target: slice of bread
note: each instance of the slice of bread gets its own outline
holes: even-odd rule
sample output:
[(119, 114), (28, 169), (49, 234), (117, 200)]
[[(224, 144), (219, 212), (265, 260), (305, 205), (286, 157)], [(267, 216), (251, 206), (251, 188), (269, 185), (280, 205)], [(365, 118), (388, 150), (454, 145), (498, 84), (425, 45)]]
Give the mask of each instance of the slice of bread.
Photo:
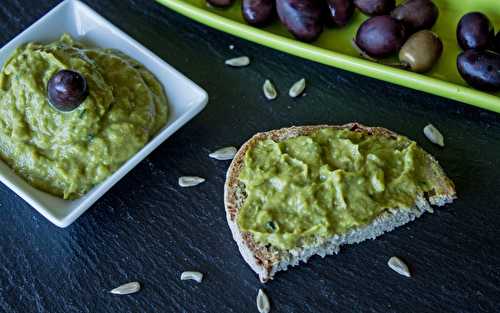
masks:
[(420, 216), (425, 212), (433, 212), (431, 205), (442, 206), (456, 199), (456, 194), (453, 182), (447, 178), (444, 172), (436, 160), (430, 155), (426, 153), (427, 159), (426, 169), (433, 179), (434, 183), (432, 191), (418, 196), (413, 208), (392, 208), (379, 215), (372, 223), (352, 230), (342, 235), (336, 235), (329, 238), (317, 238), (314, 244), (289, 250), (279, 250), (269, 245), (265, 246), (258, 244), (253, 238), (251, 233), (241, 231), (238, 226), (237, 221), (238, 212), (246, 200), (245, 186), (239, 179), (239, 175), (244, 166), (244, 159), (247, 151), (259, 141), (267, 139), (271, 139), (277, 142), (303, 135), (307, 135), (321, 128), (328, 128), (347, 129), (358, 132), (363, 132), (373, 136), (382, 136), (394, 138), (400, 136), (387, 129), (376, 127), (368, 127), (355, 123), (351, 123), (340, 126), (334, 126), (324, 125), (295, 127), (285, 128), (257, 134), (245, 143), (240, 149), (233, 160), (227, 173), (224, 198), (227, 220), (234, 239), (235, 240), (244, 259), (257, 274), (262, 282), (272, 279), (276, 272), (285, 270), (290, 266), (296, 266), (301, 261), (306, 262), (312, 256), (316, 254), (322, 256), (338, 253), (340, 245), (358, 243), (368, 239), (373, 239), (382, 234), (407, 223)]

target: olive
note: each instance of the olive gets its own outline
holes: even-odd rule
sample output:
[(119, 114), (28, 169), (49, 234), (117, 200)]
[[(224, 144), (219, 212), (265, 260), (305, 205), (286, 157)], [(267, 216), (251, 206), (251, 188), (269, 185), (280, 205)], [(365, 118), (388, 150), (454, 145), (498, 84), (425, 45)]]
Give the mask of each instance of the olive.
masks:
[(274, 18), (276, 13), (275, 8), (275, 0), (243, 0), (242, 5), (242, 12), (243, 16), (247, 23), (253, 25), (258, 26), (262, 26), (270, 22)]
[(88, 88), (86, 80), (80, 73), (69, 70), (61, 70), (52, 76), (48, 82), (47, 91), (50, 104), (59, 111), (68, 112), (75, 109), (85, 100), (88, 95)]
[(276, 0), (276, 6), (278, 15), (283, 25), (299, 40), (306, 42), (315, 41), (321, 33), (323, 29), (323, 6), (320, 0)]
[(219, 7), (226, 7), (231, 5), (234, 1), (235, 0), (207, 0), (208, 3), (214, 6)]
[(440, 57), (443, 51), (443, 45), (438, 35), (431, 31), (427, 30), (422, 30), (411, 35), (402, 47), (399, 53), (399, 61), (409, 66), (412, 71), (421, 73), (429, 71)]
[(463, 16), (460, 21), (457, 28), (457, 39), (459, 44), (463, 50), (474, 49), (485, 49), (489, 47), (493, 40), (494, 36), (494, 28), (487, 16), (479, 12), (472, 12)]
[(395, 0), (354, 0), (354, 4), (360, 11), (369, 16), (382, 15), (388, 14), (394, 9), (396, 2)]
[(355, 38), (355, 42), (359, 49), (360, 49), (369, 56), (375, 58), (382, 58), (398, 51), (402, 46), (406, 38), (405, 29), (402, 23), (395, 19), (387, 15), (371, 17), (362, 24), (358, 30)]
[(500, 91), (500, 54), (487, 50), (482, 50), (472, 49), (461, 53), (457, 59), (457, 67), (459, 72), (465, 81), (474, 88), (487, 91)]
[(329, 14), (328, 18), (328, 22), (331, 22), (333, 25), (341, 27), (346, 25), (352, 16), (354, 12), (354, 5), (353, 0), (327, 0)]
[(408, 32), (412, 33), (421, 30), (426, 29), (430, 29), (435, 23), (438, 17), (439, 13), (439, 9), (432, 1), (428, 0), (407, 0), (391, 11), (391, 16), (403, 22)]

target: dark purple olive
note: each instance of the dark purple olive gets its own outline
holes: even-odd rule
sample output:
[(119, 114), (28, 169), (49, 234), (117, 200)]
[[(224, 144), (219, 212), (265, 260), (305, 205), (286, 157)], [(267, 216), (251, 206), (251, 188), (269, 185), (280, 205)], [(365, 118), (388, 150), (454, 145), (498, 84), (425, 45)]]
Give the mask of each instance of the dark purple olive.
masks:
[(353, 0), (327, 0), (328, 7), (329, 9), (329, 13), (327, 18), (327, 22), (336, 26), (341, 27), (345, 26), (348, 23), (354, 12), (354, 5)]
[(47, 91), (49, 101), (51, 105), (59, 111), (68, 112), (75, 109), (85, 100), (88, 95), (88, 89), (86, 80), (80, 73), (69, 70), (61, 70), (52, 76), (48, 82)]
[(369, 18), (358, 29), (355, 40), (356, 45), (365, 53), (371, 57), (376, 58), (381, 58), (386, 57), (398, 51), (404, 43), (406, 38), (405, 29), (402, 23), (395, 19), (387, 15), (382, 15)]
[(463, 50), (474, 49), (485, 49), (489, 47), (494, 38), (494, 28), (487, 16), (479, 12), (472, 12), (463, 16), (460, 21), (457, 28), (457, 39), (460, 46)]
[(421, 30), (426, 29), (430, 29), (435, 23), (438, 17), (439, 13), (439, 9), (432, 1), (428, 0), (407, 0), (394, 9), (391, 13), (391, 16), (404, 23), (405, 26), (408, 33), (412, 33)]
[(243, 16), (247, 23), (256, 26), (262, 26), (270, 22), (275, 17), (276, 13), (275, 4), (275, 0), (243, 0), (242, 5), (242, 12)]
[(500, 31), (499, 31), (496, 36), (494, 41), (493, 50), (497, 52), (498, 53), (500, 53)]
[(283, 25), (299, 40), (306, 42), (310, 42), (316, 40), (323, 30), (323, 5), (321, 1), (315, 0), (276, 0), (276, 6), (278, 15)]
[(226, 7), (231, 5), (234, 1), (235, 0), (207, 0), (208, 3), (214, 6), (219, 7)]
[(395, 8), (396, 0), (354, 0), (354, 5), (363, 13), (370, 16), (383, 15), (388, 14)]
[(487, 91), (500, 91), (500, 54), (487, 50), (482, 50), (472, 49), (461, 53), (457, 59), (457, 67), (459, 72), (465, 81), (474, 88)]

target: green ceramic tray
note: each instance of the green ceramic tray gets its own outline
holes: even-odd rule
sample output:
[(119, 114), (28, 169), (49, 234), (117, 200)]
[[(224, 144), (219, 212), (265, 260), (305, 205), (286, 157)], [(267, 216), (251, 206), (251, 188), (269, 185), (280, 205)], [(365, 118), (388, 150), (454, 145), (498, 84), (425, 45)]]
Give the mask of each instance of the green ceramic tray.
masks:
[(495, 25), (496, 29), (500, 29), (500, 0), (434, 0), (440, 9), (440, 16), (433, 30), (440, 35), (444, 44), (444, 53), (440, 60), (431, 72), (424, 75), (375, 63), (361, 58), (351, 45), (351, 41), (355, 34), (358, 27), (367, 17), (357, 12), (348, 26), (340, 29), (326, 29), (317, 41), (311, 44), (302, 43), (296, 40), (277, 22), (265, 28), (261, 29), (249, 26), (243, 20), (240, 9), (240, 0), (228, 9), (220, 9), (207, 6), (205, 0), (155, 0), (175, 11), (206, 25), (245, 39), (304, 58), (367, 76), (460, 101), (479, 107), (500, 113), (500, 93), (492, 94), (475, 90), (467, 86), (460, 76), (456, 69), (456, 58), (460, 50), (456, 42), (455, 32), (457, 23), (463, 14), (473, 11), (480, 11), (488, 15)]

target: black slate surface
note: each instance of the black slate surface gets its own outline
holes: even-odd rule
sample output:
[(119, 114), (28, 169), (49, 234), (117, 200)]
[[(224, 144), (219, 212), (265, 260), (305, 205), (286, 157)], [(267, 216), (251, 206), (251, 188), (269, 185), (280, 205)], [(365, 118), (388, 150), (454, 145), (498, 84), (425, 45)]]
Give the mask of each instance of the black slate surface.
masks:
[[(215, 31), (184, 18), (151, 1), (117, 0), (90, 0), (89, 5), (206, 89), (212, 98), (203, 112), (169, 139), (115, 186), (67, 230), (53, 226), (5, 186), (0, 185), (0, 312), (256, 312), (255, 299), (258, 288), (264, 287), (271, 299), (274, 312), (500, 312), (500, 191), (500, 116), (458, 103), (295, 58)], [(224, 177), (228, 163), (209, 159), (207, 153), (222, 146), (239, 145), (255, 132), (284, 126), (323, 123), (337, 124), (352, 121), (387, 127), (415, 139), (438, 159), (456, 184), (460, 200), (378, 239), (344, 249), (340, 255), (323, 259), (315, 257), (309, 264), (278, 275), (276, 280), (263, 287), (239, 255), (226, 224), (222, 198)], [(58, 1), (2, 0), (0, 4), (0, 44), (4, 44), (56, 5)], [(415, 277), (408, 279), (397, 275), (386, 266), (387, 259), (394, 255), (400, 256), (410, 264)], [(422, 134), (422, 129), (429, 121), (438, 126), (445, 135), (446, 147), (442, 149), (429, 143)], [(143, 283), (142, 292), (129, 296), (113, 296), (106, 292), (110, 289), (133, 279)], [(177, 177), (186, 173), (207, 177), (207, 182), (191, 190), (177, 187)], [(308, 79), (307, 95), (294, 101), (286, 96), (287, 88), (302, 76)], [(266, 102), (259, 87), (266, 78), (273, 79), (282, 94), (275, 102)], [(249, 68), (231, 69), (224, 66), (224, 59), (242, 54), (249, 55), (253, 61)], [(188, 269), (200, 270), (206, 274), (203, 283), (180, 282), (179, 273)]]

